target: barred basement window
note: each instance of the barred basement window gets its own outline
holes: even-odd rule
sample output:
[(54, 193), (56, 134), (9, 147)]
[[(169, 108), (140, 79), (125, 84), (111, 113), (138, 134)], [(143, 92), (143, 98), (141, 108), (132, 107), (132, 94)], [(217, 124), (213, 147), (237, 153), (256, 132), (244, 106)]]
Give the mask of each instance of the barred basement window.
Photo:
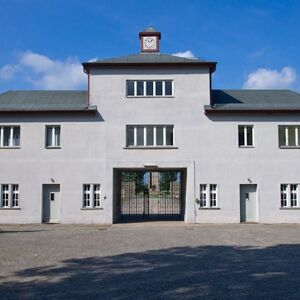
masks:
[(296, 147), (300, 147), (300, 125), (281, 125), (278, 127), (279, 143), (279, 147), (283, 147), (282, 148), (286, 147), (291, 148)]
[(281, 207), (284, 208), (294, 208), (299, 207), (299, 184), (281, 184), (281, 189), (280, 187), (281, 193)]
[(18, 208), (19, 206), (19, 185), (17, 184), (1, 184), (0, 187), (0, 192), (1, 190), (0, 197), (0, 207), (3, 208)]
[(20, 146), (20, 126), (1, 126), (0, 129), (0, 146), (1, 148), (18, 147)]
[(46, 148), (60, 147), (60, 132), (61, 130), (59, 125), (52, 126), (48, 126), (47, 124), (46, 129)]
[(253, 145), (253, 125), (240, 125), (238, 126), (239, 140), (239, 147), (252, 147)]
[(100, 184), (84, 184), (83, 187), (83, 208), (100, 208), (101, 206), (101, 188)]
[(174, 146), (174, 125), (159, 125), (155, 126), (151, 125), (126, 125), (126, 147), (167, 147)]
[(170, 97), (174, 96), (174, 81), (172, 80), (127, 80), (126, 83), (126, 96), (129, 97)]
[(200, 208), (214, 208), (218, 207), (217, 187), (217, 184), (200, 184)]

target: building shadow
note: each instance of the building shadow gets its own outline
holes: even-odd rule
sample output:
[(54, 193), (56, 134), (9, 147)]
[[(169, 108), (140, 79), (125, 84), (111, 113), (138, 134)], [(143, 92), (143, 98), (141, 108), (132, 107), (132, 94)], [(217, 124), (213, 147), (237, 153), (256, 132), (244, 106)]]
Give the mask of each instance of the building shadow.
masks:
[(0, 285), (0, 291), (1, 299), (182, 299), (300, 299), (300, 279), (299, 275), (300, 257), (300, 245), (280, 245), (263, 248), (228, 246), (217, 246), (181, 247), (134, 253), (129, 253), (106, 257), (92, 257), (80, 259), (71, 259), (63, 261), (58, 265), (27, 269), (21, 271), (14, 274), (11, 280)]

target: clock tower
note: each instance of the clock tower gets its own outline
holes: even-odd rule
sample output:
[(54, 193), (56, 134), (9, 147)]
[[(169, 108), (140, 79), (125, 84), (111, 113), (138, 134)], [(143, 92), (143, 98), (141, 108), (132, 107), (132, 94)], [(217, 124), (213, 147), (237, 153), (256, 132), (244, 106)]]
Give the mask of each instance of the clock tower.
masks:
[(159, 52), (159, 41), (161, 38), (161, 33), (157, 31), (151, 26), (149, 26), (143, 31), (139, 33), (139, 37), (141, 42), (141, 52)]

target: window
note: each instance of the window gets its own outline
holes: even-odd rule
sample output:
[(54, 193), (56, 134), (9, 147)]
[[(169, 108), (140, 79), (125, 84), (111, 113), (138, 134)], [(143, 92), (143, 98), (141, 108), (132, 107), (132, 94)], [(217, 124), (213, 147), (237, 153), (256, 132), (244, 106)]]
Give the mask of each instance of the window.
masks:
[(100, 208), (101, 206), (101, 193), (100, 184), (84, 184), (83, 187), (83, 208)]
[(174, 129), (173, 125), (160, 125), (156, 126), (150, 125), (140, 125), (134, 126), (129, 124), (126, 128), (126, 147), (170, 147), (174, 146)]
[(239, 143), (239, 147), (252, 147), (253, 145), (253, 125), (239, 125), (238, 128)]
[(129, 97), (170, 97), (174, 96), (174, 84), (173, 80), (127, 80), (126, 83), (126, 95)]
[(19, 147), (20, 145), (20, 127), (18, 126), (1, 126), (0, 129), (0, 147), (4, 148), (15, 147)]
[(300, 147), (300, 125), (296, 126), (297, 125), (280, 125), (279, 128), (279, 147)]
[(214, 208), (218, 207), (217, 187), (217, 184), (200, 184), (200, 208)]
[(54, 126), (46, 126), (46, 146), (47, 148), (60, 147), (60, 126), (56, 125)]
[(284, 208), (292, 208), (299, 207), (299, 184), (281, 184), (281, 207)]
[(19, 206), (19, 185), (17, 184), (1, 184), (0, 187), (1, 192), (0, 197), (1, 201), (0, 202), (0, 207), (3, 208), (18, 208)]

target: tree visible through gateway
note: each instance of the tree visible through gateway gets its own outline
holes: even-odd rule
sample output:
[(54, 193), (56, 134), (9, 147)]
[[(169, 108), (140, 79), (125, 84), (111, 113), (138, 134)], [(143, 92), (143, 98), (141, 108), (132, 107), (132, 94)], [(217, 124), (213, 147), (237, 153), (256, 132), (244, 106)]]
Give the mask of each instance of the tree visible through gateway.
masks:
[(120, 193), (121, 209), (120, 213), (121, 217), (157, 217), (161, 218), (166, 217), (171, 217), (180, 218), (182, 210), (181, 206), (182, 192), (182, 172), (177, 170), (156, 171), (142, 170), (136, 170), (132, 171), (120, 171), (121, 180)]

